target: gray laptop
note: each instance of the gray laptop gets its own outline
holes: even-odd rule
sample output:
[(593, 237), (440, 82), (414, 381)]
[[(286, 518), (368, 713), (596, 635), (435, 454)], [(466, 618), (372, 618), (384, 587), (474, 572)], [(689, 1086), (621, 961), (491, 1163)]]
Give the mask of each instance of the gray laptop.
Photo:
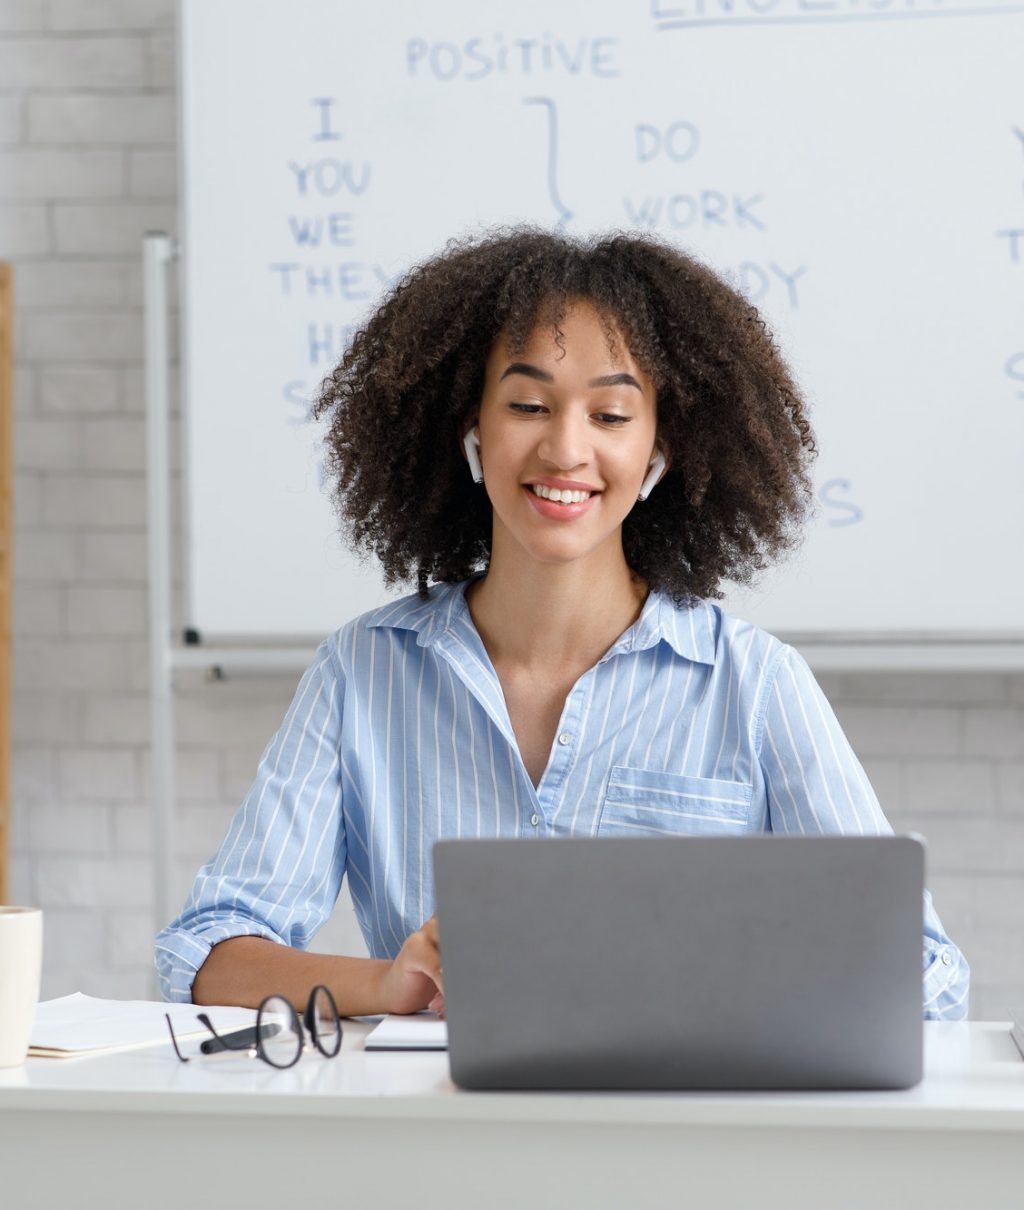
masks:
[(470, 1089), (675, 1089), (679, 1090), (898, 1089), (918, 1083), (922, 1073), (922, 1004), (923, 846), (912, 837), (666, 837), (441, 841), (434, 846), (434, 860), (452, 1079)]

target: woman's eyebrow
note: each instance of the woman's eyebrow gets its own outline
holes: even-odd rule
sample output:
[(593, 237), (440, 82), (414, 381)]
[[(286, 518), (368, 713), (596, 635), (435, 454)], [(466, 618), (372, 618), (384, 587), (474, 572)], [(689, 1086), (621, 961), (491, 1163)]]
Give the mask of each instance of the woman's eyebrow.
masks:
[(643, 392), (640, 383), (631, 375), (627, 373), (622, 372), (597, 378), (589, 381), (588, 385), (592, 387), (601, 387), (623, 385), (630, 385)]
[[(528, 363), (516, 362), (509, 365), (502, 374), (500, 381), (513, 374), (520, 374), (547, 383), (554, 383), (554, 375)], [(593, 387), (602, 387), (622, 385), (631, 385), (642, 392), (642, 386), (632, 375), (622, 372), (596, 378), (589, 381), (588, 386)]]
[(549, 373), (527, 363), (516, 362), (509, 365), (501, 376), (500, 381), (513, 374), (521, 374), (548, 383), (554, 383), (554, 376)]

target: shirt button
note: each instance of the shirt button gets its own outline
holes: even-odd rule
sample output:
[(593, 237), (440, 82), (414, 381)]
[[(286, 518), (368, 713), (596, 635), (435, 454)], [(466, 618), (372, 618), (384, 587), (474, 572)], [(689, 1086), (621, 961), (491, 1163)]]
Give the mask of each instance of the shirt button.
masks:
[(563, 746), (568, 745), (571, 741), (572, 737), (571, 734), (566, 732), (567, 733), (561, 733), (558, 737), (558, 743)]
[(941, 961), (943, 965), (948, 966), (952, 965), (952, 956), (948, 950), (944, 950), (941, 955)]
[(530, 821), (533, 826), (536, 827), (539, 825), (540, 821), (539, 815), (535, 813), (531, 817)]

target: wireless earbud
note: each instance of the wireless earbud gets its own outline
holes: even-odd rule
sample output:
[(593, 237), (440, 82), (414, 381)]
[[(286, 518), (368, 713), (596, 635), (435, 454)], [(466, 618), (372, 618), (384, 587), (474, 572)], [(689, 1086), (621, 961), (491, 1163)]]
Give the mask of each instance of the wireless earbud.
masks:
[(464, 436), (463, 445), (466, 457), (474, 482), (483, 483), (483, 472), (479, 454), (480, 445), (478, 431), (475, 427)]
[(638, 497), (639, 501), (645, 501), (659, 480), (666, 466), (666, 459), (659, 449), (650, 462), (650, 469), (641, 486)]

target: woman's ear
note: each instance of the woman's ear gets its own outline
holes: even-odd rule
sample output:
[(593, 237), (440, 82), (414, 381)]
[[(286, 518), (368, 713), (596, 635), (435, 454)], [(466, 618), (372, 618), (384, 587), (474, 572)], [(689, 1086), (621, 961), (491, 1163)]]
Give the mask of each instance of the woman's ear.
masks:
[(649, 470), (641, 486), (638, 496), (638, 500), (645, 501), (655, 486), (660, 480), (667, 469), (668, 463), (665, 455), (657, 446), (649, 466)]
[(478, 430), (474, 424), (463, 437), (463, 447), (466, 459), (474, 481), (479, 484), (483, 482), (483, 472), (479, 454), (480, 444)]

